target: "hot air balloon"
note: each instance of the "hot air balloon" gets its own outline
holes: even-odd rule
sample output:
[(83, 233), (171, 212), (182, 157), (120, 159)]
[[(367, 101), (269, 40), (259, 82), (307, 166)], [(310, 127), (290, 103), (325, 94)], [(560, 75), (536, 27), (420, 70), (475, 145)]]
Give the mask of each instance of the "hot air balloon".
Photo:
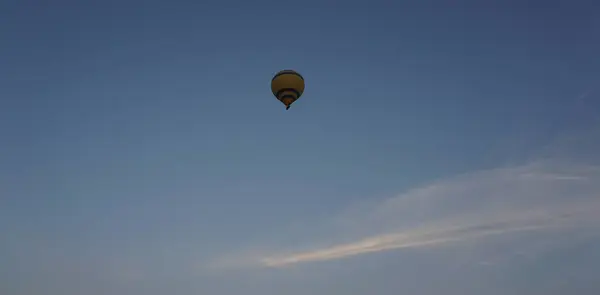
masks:
[(286, 106), (287, 111), (293, 103), (300, 98), (303, 93), (305, 87), (304, 78), (298, 73), (293, 70), (282, 70), (275, 75), (272, 79), (271, 84), (271, 88), (272, 92), (276, 98)]

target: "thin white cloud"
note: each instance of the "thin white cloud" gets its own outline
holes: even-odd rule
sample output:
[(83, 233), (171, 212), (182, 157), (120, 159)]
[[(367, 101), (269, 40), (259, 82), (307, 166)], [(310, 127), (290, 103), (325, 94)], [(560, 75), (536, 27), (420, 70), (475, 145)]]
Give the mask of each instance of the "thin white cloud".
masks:
[(597, 90), (597, 86), (600, 82), (600, 80), (597, 80), (595, 84), (589, 87), (578, 96), (577, 100), (578, 102), (582, 102), (585, 100), (592, 94)]
[[(436, 246), (452, 242), (467, 241), (472, 238), (526, 231), (530, 231), (546, 229), (557, 229), (571, 226), (578, 221), (587, 220), (599, 213), (600, 202), (596, 202), (583, 210), (571, 211), (567, 209), (552, 216), (543, 216), (548, 214), (536, 214), (532, 212), (531, 216), (513, 219), (515, 216), (506, 216), (504, 221), (496, 222), (474, 221), (473, 225), (461, 225), (445, 227), (444, 226), (418, 229), (376, 236), (350, 243), (338, 245), (328, 248), (279, 256), (268, 257), (261, 260), (263, 266), (279, 267), (297, 263), (332, 260), (363, 254), (405, 248), (412, 248)], [(593, 212), (587, 212), (590, 208), (594, 208)]]
[[(334, 217), (321, 226), (336, 225), (327, 241), (306, 239), (307, 250), (290, 249), (281, 251), (270, 251), (262, 255), (227, 257), (228, 267), (236, 265), (236, 261), (243, 262), (245, 266), (266, 267), (282, 267), (297, 264), (341, 259), (364, 254), (408, 248), (438, 247), (452, 243), (473, 243), (490, 236), (498, 236), (527, 231), (556, 231), (587, 226), (600, 225), (600, 169), (594, 166), (565, 162), (539, 161), (527, 165), (476, 172), (438, 181), (375, 204), (360, 207)], [(310, 247), (311, 244), (327, 242), (331, 246)], [(348, 238), (348, 233), (354, 232), (353, 238), (345, 242), (340, 240)]]

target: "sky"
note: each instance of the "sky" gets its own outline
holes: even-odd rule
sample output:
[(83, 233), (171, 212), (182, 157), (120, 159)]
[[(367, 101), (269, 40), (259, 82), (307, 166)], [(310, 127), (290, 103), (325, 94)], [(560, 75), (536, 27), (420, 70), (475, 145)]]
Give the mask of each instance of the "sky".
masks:
[[(193, 1), (70, 1), (8, 0), (0, 3), (0, 293), (7, 295), (194, 294), (328, 294), (332, 295), (387, 294), (598, 294), (600, 287), (600, 4), (596, 1), (440, 1)], [(270, 93), (270, 78), (281, 69), (293, 69), (304, 75), (307, 90), (288, 112)]]

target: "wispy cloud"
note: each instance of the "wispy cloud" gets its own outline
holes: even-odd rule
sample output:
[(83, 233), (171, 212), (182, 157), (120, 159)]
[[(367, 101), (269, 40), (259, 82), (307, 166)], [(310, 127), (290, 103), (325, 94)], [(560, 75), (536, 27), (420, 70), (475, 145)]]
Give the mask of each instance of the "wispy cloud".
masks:
[[(592, 204), (587, 204), (584, 210), (565, 210), (554, 215), (532, 213), (529, 217), (525, 212), (521, 218), (511, 219), (517, 216), (506, 216), (504, 220), (500, 220), (495, 222), (482, 220), (474, 220), (472, 225), (453, 225), (449, 222), (450, 226), (439, 225), (439, 227), (432, 226), (395, 233), (385, 234), (371, 237), (354, 242), (338, 245), (332, 247), (280, 256), (267, 257), (260, 261), (264, 266), (277, 267), (298, 263), (338, 259), (356, 255), (405, 248), (412, 248), (436, 246), (452, 242), (467, 241), (472, 238), (526, 231), (563, 228), (573, 224), (577, 221), (588, 220), (595, 214), (600, 213), (600, 202)], [(593, 212), (587, 212), (590, 208), (594, 208)]]
[[(531, 231), (556, 231), (579, 227), (600, 225), (600, 169), (594, 166), (565, 162), (540, 161), (521, 166), (475, 172), (448, 179), (443, 179), (375, 204), (348, 211), (323, 222), (322, 226), (333, 226), (330, 237), (327, 241), (307, 239), (305, 250), (291, 249), (258, 254), (238, 260), (257, 267), (281, 267), (303, 263), (341, 259), (364, 254), (408, 248), (438, 247), (452, 243), (464, 243), (480, 241), (484, 237), (505, 235), (513, 233)], [(340, 230), (346, 233), (355, 231), (354, 238), (344, 241), (349, 234), (339, 235)], [(331, 246), (311, 247), (315, 243), (327, 243)], [(229, 266), (235, 265), (236, 259), (229, 258)]]
[(597, 80), (595, 84), (592, 86), (588, 88), (579, 95), (577, 99), (578, 102), (582, 102), (585, 100), (592, 94), (596, 91), (597, 86), (596, 86), (600, 80)]

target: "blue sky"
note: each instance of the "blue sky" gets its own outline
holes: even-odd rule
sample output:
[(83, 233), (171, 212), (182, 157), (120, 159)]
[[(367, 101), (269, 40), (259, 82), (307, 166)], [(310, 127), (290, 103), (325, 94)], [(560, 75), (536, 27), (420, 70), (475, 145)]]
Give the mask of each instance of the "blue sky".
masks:
[[(0, 4), (0, 201), (0, 290), (2, 294), (225, 294), (398, 294), (399, 288), (410, 294), (595, 294), (600, 288), (592, 273), (600, 271), (599, 233), (600, 125), (597, 114), (600, 104), (600, 6), (594, 1), (427, 1), (300, 2), (272, 1), (6, 1)], [(307, 81), (305, 95), (288, 111), (271, 95), (269, 85), (272, 74), (288, 67), (299, 71)]]

